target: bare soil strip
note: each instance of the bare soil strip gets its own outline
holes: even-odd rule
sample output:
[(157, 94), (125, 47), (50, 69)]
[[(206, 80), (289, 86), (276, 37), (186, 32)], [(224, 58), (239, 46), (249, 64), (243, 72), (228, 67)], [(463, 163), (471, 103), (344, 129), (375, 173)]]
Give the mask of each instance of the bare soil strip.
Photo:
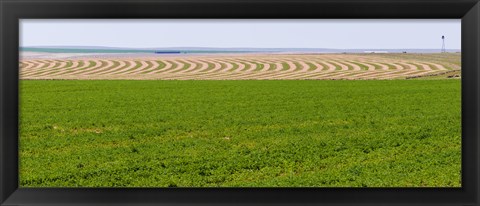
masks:
[(93, 67), (89, 67), (84, 69), (73, 69), (74, 71), (68, 74), (71, 75), (80, 75), (85, 73), (89, 71), (91, 71), (106, 65), (103, 61), (99, 60), (93, 60), (94, 64), (94, 66)]
[(161, 62), (165, 64), (165, 67), (162, 68), (157, 70), (158, 69), (152, 68), (151, 70), (147, 70), (147, 72), (143, 72), (147, 74), (152, 74), (159, 73), (163, 72), (163, 71), (171, 69), (173, 65), (167, 61), (163, 61)]
[(119, 65), (115, 67), (113, 67), (110, 69), (106, 69), (97, 73), (94, 73), (98, 75), (107, 74), (112, 72), (117, 71), (122, 68), (126, 67), (127, 63), (126, 61), (118, 61), (119, 63)]
[[(52, 67), (42, 68), (38, 67), (38, 68), (31, 69), (27, 71), (22, 72), (22, 74), (29, 75), (40, 75), (44, 74), (49, 73), (53, 70), (55, 70), (59, 69), (60, 65), (59, 67)], [(64, 62), (60, 60), (59, 60), (58, 62)], [(66, 62), (65, 65), (66, 67)]]
[(85, 72), (81, 73), (84, 75), (87, 75), (102, 71), (107, 70), (112, 67), (114, 66), (114, 62), (110, 60), (106, 60), (103, 62), (106, 62), (106, 65), (102, 65), (96, 69), (95, 69)]
[(73, 67), (67, 70), (67, 69), (60, 71), (54, 74), (57, 76), (59, 75), (61, 76), (65, 74), (69, 74), (70, 76), (71, 72), (78, 71), (80, 71), (84, 69), (89, 68), (91, 64), (91, 61), (84, 61), (82, 65), (78, 67)]
[(185, 70), (182, 68), (176, 69), (178, 70), (171, 70), (167, 72), (164, 73), (181, 73), (179, 74), (183, 73), (187, 73), (195, 70), (199, 65), (196, 63), (192, 61), (186, 59), (182, 59), (182, 62), (183, 60), (184, 64), (188, 64), (189, 65)]
[[(161, 69), (164, 67), (160, 68), (160, 65), (159, 61), (148, 60), (150, 61), (148, 61), (152, 66), (150, 68), (146, 69), (140, 73), (144, 74), (155, 70)], [(163, 66), (163, 62), (162, 60), (162, 64)]]

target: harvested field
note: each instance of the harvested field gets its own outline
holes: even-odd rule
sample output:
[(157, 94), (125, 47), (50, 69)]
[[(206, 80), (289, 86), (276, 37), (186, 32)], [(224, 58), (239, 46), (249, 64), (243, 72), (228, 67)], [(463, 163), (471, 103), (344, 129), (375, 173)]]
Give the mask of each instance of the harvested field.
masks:
[(460, 71), (460, 53), (445, 53), (441, 54), (267, 54), (232, 54), (210, 55), (161, 55), (157, 57), (152, 55), (129, 57), (123, 57), (105, 56), (47, 59), (38, 58), (34, 59), (24, 59), (19, 63), (21, 79), (152, 79), (175, 80), (229, 80), (256, 79), (260, 80), (277, 79), (400, 79), (424, 77), (429, 77), (455, 71)]

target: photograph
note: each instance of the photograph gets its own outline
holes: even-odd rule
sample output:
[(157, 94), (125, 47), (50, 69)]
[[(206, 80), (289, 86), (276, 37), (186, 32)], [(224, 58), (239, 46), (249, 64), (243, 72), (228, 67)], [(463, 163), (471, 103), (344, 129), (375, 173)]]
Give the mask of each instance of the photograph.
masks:
[(462, 188), (462, 124), (461, 19), (19, 19), (18, 187), (23, 188), (312, 188)]

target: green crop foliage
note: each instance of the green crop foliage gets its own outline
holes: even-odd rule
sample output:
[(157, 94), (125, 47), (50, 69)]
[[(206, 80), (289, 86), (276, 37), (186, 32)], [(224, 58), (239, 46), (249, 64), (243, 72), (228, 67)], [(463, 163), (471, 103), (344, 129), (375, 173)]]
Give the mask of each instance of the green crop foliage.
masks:
[(270, 67), (269, 66), (269, 71), (273, 71), (277, 69), (277, 67), (276, 69), (277, 65), (272, 63), (269, 63)]
[(231, 72), (229, 71), (233, 71), (237, 70), (239, 66), (238, 63), (228, 62), (231, 63), (233, 67), (229, 70), (227, 71)]
[(313, 63), (309, 62), (305, 62), (308, 66), (309, 67), (307, 71), (312, 71), (316, 69), (317, 69), (315, 65)]
[(238, 62), (245, 65), (244, 69), (241, 71), (246, 71), (250, 69), (251, 65), (246, 62), (248, 61), (246, 61), (242, 59), (241, 58), (241, 62)]
[[(172, 71), (176, 69), (177, 69), (178, 65), (177, 63), (173, 61), (165, 60), (165, 62), (170, 63), (172, 66), (169, 68), (163, 71)], [(134, 69), (138, 68), (140, 65), (139, 65), (134, 68)], [(141, 63), (136, 63), (139, 64)]]
[(280, 71), (286, 71), (290, 69), (290, 65), (288, 63), (284, 62), (280, 63), (282, 64), (282, 70)]
[(313, 81), (304, 80), (238, 81), (178, 81), (90, 80), (83, 81), (65, 80), (20, 80), (20, 123), (19, 174), (21, 187), (395, 187), (461, 187), (461, 96), (459, 79), (435, 80)]
[(215, 65), (209, 61), (204, 62), (207, 63), (208, 67), (204, 70), (202, 70), (203, 72), (210, 71), (215, 68)]

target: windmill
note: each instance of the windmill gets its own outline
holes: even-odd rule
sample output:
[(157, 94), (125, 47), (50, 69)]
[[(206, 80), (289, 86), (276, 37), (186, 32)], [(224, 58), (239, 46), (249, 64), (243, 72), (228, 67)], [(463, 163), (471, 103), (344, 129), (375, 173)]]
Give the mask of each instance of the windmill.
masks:
[(442, 35), (442, 46), (441, 53), (446, 53), (445, 46), (445, 36)]

